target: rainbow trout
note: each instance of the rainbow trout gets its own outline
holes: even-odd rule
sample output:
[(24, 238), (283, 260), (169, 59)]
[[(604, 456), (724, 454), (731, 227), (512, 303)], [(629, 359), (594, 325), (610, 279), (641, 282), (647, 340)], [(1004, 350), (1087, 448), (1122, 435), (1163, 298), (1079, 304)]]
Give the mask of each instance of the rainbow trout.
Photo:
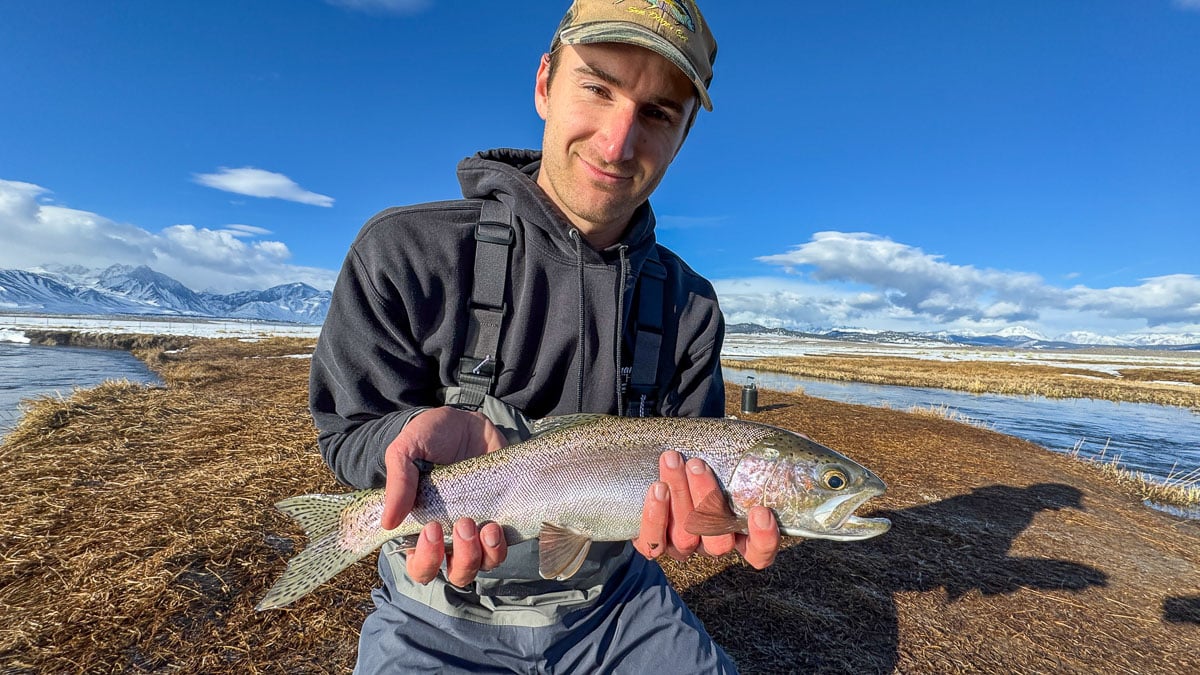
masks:
[(502, 524), (508, 544), (539, 537), (539, 572), (543, 578), (568, 579), (581, 567), (592, 541), (621, 541), (638, 534), (646, 491), (659, 477), (659, 456), (668, 449), (705, 460), (722, 485), (699, 504), (684, 525), (687, 531), (703, 536), (747, 531), (746, 515), (752, 505), (771, 507), (785, 535), (846, 541), (870, 538), (889, 530), (889, 520), (856, 517), (853, 512), (868, 499), (883, 494), (886, 485), (870, 471), (842, 455), (803, 436), (777, 427), (731, 419), (685, 418), (630, 418), (584, 414), (547, 418), (534, 423), (532, 437), (504, 449), (450, 465), (440, 466), (421, 476), (415, 508), (400, 526), (390, 531), (379, 526), (385, 497), (382, 488), (337, 495), (304, 495), (283, 500), (275, 506), (305, 528), (310, 545), (290, 561), (284, 573), (256, 608), (273, 609), (292, 603), (392, 538), (412, 547), (425, 522), (438, 521), (448, 531), (459, 517)]

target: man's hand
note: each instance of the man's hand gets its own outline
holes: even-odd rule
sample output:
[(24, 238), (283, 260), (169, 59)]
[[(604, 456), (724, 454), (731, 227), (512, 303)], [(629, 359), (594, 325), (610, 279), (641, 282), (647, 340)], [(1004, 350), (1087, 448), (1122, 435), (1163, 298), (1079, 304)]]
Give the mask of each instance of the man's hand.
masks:
[(647, 494), (639, 536), (633, 540), (635, 547), (648, 558), (656, 558), (664, 552), (677, 560), (684, 560), (697, 550), (706, 555), (720, 556), (736, 548), (751, 566), (761, 570), (773, 563), (781, 542), (781, 537), (774, 514), (764, 506), (753, 507), (748, 514), (748, 535), (734, 534), (700, 537), (686, 531), (683, 526), (693, 507), (720, 486), (714, 473), (702, 460), (694, 458), (684, 463), (679, 452), (667, 451), (660, 458), (660, 481), (652, 484)]
[[(414, 506), (420, 473), (414, 460), (422, 460), (436, 464), (450, 464), (500, 449), (505, 445), (505, 438), (483, 414), (447, 407), (440, 407), (423, 411), (411, 419), (385, 451), (386, 476), (385, 505), (380, 524), (386, 529), (398, 527)], [(465, 517), (454, 524), (452, 536), (453, 551), (447, 558), (441, 524), (428, 522), (422, 531), (415, 549), (407, 557), (407, 573), (415, 582), (427, 583), (436, 577), (443, 559), (447, 559), (447, 578), (453, 585), (464, 586), (473, 581), (478, 571), (492, 569), (505, 559), (507, 551), (502, 529), (496, 523), (488, 523), (481, 528)]]

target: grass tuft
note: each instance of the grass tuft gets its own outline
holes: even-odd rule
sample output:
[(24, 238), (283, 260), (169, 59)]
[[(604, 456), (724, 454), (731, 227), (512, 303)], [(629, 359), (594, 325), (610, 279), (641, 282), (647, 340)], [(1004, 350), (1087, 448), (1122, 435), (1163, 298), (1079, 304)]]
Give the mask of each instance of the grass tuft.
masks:
[(1179, 473), (1173, 468), (1164, 481), (1147, 475), (1143, 472), (1128, 469), (1121, 464), (1119, 455), (1107, 458), (1108, 442), (1098, 456), (1091, 457), (1083, 455), (1081, 450), (1085, 440), (1080, 439), (1073, 447), (1069, 454), (1073, 458), (1093, 466), (1107, 479), (1135, 498), (1155, 504), (1178, 507), (1188, 509), (1200, 507), (1200, 467), (1185, 473)]
[(920, 416), (940, 418), (946, 420), (970, 425), (989, 430), (994, 429), (994, 425), (985, 421), (970, 417), (954, 408), (945, 404), (937, 405), (931, 404), (927, 406), (914, 405), (908, 409), (909, 413)]

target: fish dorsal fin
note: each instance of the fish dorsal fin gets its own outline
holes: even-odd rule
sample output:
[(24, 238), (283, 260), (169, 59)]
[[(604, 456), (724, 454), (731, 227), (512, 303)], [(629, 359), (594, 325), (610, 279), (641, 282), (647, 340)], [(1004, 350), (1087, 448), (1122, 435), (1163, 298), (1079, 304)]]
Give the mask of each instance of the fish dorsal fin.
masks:
[(548, 433), (612, 417), (608, 415), (591, 413), (579, 413), (567, 415), (551, 416), (531, 421), (529, 426), (532, 438)]
[(745, 518), (740, 518), (731, 512), (724, 495), (719, 489), (713, 489), (701, 502), (686, 519), (684, 525), (687, 532), (701, 536), (712, 536), (747, 531), (747, 523)]
[(573, 529), (550, 523), (543, 522), (539, 533), (539, 573), (542, 578), (548, 579), (565, 580), (574, 575), (580, 568), (590, 549), (592, 541), (587, 535)]

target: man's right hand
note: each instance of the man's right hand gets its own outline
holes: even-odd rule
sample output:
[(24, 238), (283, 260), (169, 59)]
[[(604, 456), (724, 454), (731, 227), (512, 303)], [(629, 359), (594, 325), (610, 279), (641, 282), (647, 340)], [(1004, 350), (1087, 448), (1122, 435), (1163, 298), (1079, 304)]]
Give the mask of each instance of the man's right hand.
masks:
[[(482, 414), (449, 407), (440, 407), (423, 411), (412, 418), (386, 449), (385, 458), (386, 476), (384, 509), (380, 524), (386, 529), (398, 528), (415, 504), (420, 473), (414, 459), (441, 465), (450, 464), (503, 448), (506, 442), (499, 430)], [(507, 551), (502, 529), (496, 523), (489, 523), (480, 528), (468, 519), (462, 519), (453, 526), (453, 551), (447, 560), (447, 579), (454, 584), (462, 587), (473, 581), (478, 571), (491, 569), (504, 560)], [(407, 558), (407, 570), (410, 577), (419, 583), (426, 583), (436, 577), (445, 556), (443, 528), (437, 523), (427, 523), (418, 540), (417, 547)]]

